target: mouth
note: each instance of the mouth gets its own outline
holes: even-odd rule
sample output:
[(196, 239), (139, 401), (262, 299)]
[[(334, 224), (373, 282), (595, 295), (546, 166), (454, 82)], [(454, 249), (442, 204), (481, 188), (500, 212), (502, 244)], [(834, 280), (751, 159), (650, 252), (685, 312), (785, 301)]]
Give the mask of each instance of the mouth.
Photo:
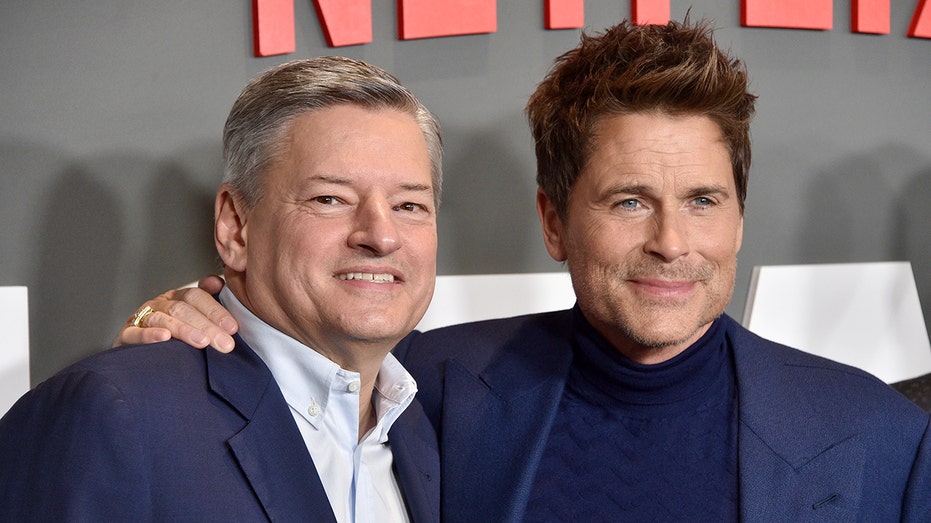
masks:
[(659, 297), (680, 297), (689, 294), (696, 286), (696, 281), (683, 280), (641, 279), (631, 281), (636, 287), (646, 294)]
[(378, 284), (387, 283), (394, 283), (395, 279), (394, 275), (389, 273), (377, 273), (355, 272), (348, 273), (342, 273), (337, 275), (338, 279), (345, 281), (352, 280)]

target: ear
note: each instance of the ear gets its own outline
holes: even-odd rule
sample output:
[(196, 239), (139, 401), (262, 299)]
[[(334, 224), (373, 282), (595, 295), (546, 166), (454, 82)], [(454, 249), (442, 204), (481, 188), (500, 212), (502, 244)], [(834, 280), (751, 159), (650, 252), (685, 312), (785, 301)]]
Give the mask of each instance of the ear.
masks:
[(741, 248), (742, 244), (743, 231), (744, 223), (744, 218), (743, 213), (740, 214), (736, 241), (735, 252), (739, 252)]
[(217, 250), (226, 267), (237, 272), (244, 272), (246, 267), (247, 255), (246, 245), (247, 241), (247, 224), (244, 212), (244, 203), (235, 195), (230, 186), (224, 183), (218, 190), (215, 201), (215, 242)]
[(536, 202), (537, 212), (542, 228), (544, 243), (551, 257), (558, 262), (564, 262), (567, 258), (564, 242), (565, 236), (563, 223), (558, 214), (554, 205), (542, 190), (538, 188)]

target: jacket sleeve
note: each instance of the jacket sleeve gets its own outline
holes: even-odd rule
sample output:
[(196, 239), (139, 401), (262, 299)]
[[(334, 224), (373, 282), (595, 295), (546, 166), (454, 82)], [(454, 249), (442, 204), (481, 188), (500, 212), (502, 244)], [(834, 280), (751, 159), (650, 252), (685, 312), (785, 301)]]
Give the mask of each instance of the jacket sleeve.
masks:
[(931, 521), (931, 417), (928, 417), (929, 424), (925, 426), (925, 431), (917, 452), (916, 458), (911, 471), (903, 502), (902, 521), (915, 522), (926, 522)]
[(130, 405), (116, 387), (94, 372), (75, 370), (55, 376), (21, 398), (0, 421), (0, 512), (7, 521), (141, 521), (150, 519), (150, 504), (145, 466), (144, 442)]

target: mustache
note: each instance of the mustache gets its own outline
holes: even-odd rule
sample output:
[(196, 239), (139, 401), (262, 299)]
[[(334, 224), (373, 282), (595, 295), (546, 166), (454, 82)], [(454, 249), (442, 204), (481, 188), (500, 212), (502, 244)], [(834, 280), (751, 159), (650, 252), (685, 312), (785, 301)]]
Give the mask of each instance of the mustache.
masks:
[(663, 264), (647, 261), (641, 261), (632, 264), (628, 264), (617, 268), (616, 274), (624, 280), (637, 280), (654, 279), (684, 281), (704, 281), (712, 278), (715, 272), (715, 266), (710, 263), (703, 263), (696, 265), (690, 265), (685, 263)]

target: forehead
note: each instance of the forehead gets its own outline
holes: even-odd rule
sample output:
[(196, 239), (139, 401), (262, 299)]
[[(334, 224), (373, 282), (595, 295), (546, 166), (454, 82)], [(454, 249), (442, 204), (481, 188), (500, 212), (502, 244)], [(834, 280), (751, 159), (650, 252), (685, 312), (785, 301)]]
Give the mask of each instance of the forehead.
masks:
[(425, 139), (417, 123), (411, 115), (394, 109), (371, 109), (349, 104), (344, 104), (304, 113), (295, 118), (288, 131), (283, 159), (294, 168), (292, 172), (298, 175), (323, 174), (330, 176), (349, 177), (373, 182), (390, 178), (416, 179), (420, 183), (429, 183), (431, 176), (429, 156)]
[(721, 178), (720, 183), (727, 183), (723, 178), (728, 178), (733, 186), (732, 170), (729, 151), (723, 139), (719, 125), (707, 116), (689, 115), (671, 115), (663, 113), (633, 113), (603, 117), (594, 125), (590, 152), (583, 172), (605, 176), (694, 175), (698, 177)]

